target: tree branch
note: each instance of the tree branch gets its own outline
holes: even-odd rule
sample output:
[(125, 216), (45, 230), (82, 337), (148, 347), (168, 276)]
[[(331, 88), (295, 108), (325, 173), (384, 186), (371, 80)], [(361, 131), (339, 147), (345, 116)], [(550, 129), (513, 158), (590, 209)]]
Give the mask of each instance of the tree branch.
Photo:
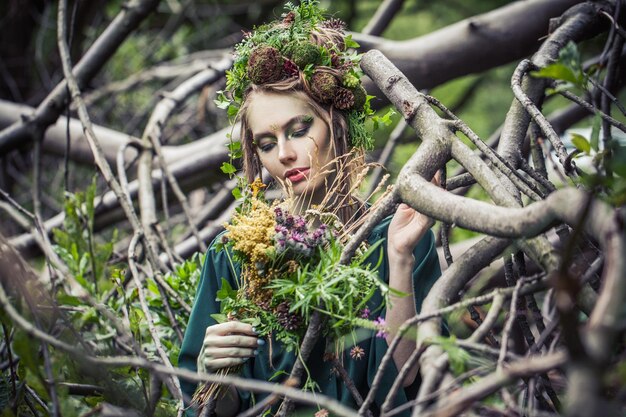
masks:
[[(100, 71), (126, 38), (140, 23), (146, 17), (156, 8), (159, 2), (158, 0), (130, 0), (102, 34), (97, 39), (79, 62), (74, 70), (77, 85), (79, 89), (83, 87)], [(24, 141), (30, 141), (34, 138), (33, 133), (37, 131), (43, 132), (49, 126), (55, 122), (64, 109), (64, 105), (69, 99), (68, 94), (67, 83), (63, 81), (57, 85), (54, 89), (38, 107), (34, 114), (27, 117), (25, 121), (17, 122), (0, 132), (0, 154), (4, 154), (18, 146), (23, 145)]]

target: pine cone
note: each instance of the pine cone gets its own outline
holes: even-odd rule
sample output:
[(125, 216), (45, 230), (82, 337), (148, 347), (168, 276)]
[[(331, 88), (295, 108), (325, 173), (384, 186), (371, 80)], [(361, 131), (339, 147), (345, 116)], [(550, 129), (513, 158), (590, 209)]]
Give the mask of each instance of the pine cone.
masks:
[(288, 12), (283, 18), (283, 23), (287, 25), (290, 25), (295, 19), (295, 13), (292, 11)]
[(355, 97), (353, 93), (349, 90), (345, 88), (338, 88), (337, 92), (333, 100), (333, 105), (338, 109), (343, 110), (347, 110), (353, 107), (355, 102)]
[(288, 59), (285, 59), (283, 69), (284, 72), (287, 77), (291, 77), (298, 76), (299, 72), (298, 66), (292, 61)]

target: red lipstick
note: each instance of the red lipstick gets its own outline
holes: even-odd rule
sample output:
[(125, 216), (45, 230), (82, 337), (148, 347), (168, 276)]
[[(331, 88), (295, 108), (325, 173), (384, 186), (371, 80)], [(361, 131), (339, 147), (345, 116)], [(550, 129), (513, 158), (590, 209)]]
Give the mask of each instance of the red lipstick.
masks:
[(290, 180), (293, 184), (303, 181), (306, 177), (310, 170), (311, 169), (307, 167), (303, 167), (301, 168), (297, 168), (291, 169), (285, 172), (285, 178)]

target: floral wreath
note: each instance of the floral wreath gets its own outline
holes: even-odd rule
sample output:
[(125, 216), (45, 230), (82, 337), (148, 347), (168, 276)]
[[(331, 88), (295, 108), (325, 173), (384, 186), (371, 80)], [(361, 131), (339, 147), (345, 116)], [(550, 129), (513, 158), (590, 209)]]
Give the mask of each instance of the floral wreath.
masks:
[[(374, 113), (368, 102), (375, 96), (368, 96), (361, 82), (362, 72), (358, 66), (362, 55), (350, 49), (360, 46), (344, 33), (345, 23), (335, 18), (325, 19), (324, 12), (319, 6), (317, 1), (302, 1), (298, 7), (289, 2), (285, 6), (286, 12), (282, 14), (282, 20), (255, 27), (253, 32), (246, 32), (242, 41), (235, 46), (235, 57), (232, 69), (226, 71), (226, 90), (218, 92), (216, 103), (220, 108), (227, 109), (229, 117), (236, 118), (244, 100), (246, 92), (251, 84), (261, 85), (274, 83), (294, 77), (302, 77), (310, 96), (320, 104), (331, 106), (345, 114), (349, 130), (349, 142), (352, 147), (367, 150), (373, 149), (373, 141), (371, 133), (365, 126), (365, 122)], [(320, 29), (331, 30), (338, 35), (339, 42), (330, 41), (317, 45), (310, 39)], [(378, 118), (374, 118), (374, 129), (378, 126)]]

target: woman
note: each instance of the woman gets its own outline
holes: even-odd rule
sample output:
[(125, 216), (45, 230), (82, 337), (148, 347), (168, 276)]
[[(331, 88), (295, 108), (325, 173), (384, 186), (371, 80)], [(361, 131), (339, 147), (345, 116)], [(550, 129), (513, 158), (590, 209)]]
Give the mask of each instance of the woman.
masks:
[[(233, 71), (238, 72), (229, 74), (233, 101), (239, 105), (238, 117), (241, 121), (244, 169), (249, 182), (259, 175), (262, 167), (296, 199), (296, 211), (302, 212), (315, 204), (333, 208), (346, 225), (353, 223), (364, 208), (352, 194), (352, 180), (354, 169), (361, 160), (363, 142), (363, 120), (367, 114), (366, 101), (356, 102), (361, 89), (358, 68), (346, 50), (346, 40), (337, 21), (324, 21), (314, 3), (304, 2), (284, 16), (283, 22), (262, 28), (266, 32), (251, 34), (237, 50), (239, 54)], [(341, 361), (362, 395), (366, 395), (380, 361), (393, 337), (393, 330), (418, 312), (428, 291), (440, 273), (429, 219), (402, 204), (391, 220), (387, 219), (375, 228), (367, 240), (371, 243), (384, 239), (382, 264), (378, 267), (380, 278), (408, 296), (392, 297), (384, 315), (390, 332), (382, 339), (369, 334), (359, 345), (359, 351), (345, 352)], [(258, 337), (251, 325), (236, 321), (218, 324), (210, 317), (221, 310), (216, 295), (223, 277), (234, 287), (235, 281), (225, 251), (217, 252), (213, 243), (207, 255), (193, 309), (180, 353), (179, 366), (209, 372), (236, 365), (243, 365), (243, 376), (266, 380), (290, 371), (294, 361), (293, 354), (284, 352), (274, 340), (270, 352), (267, 341)], [(332, 368), (332, 362), (324, 359), (324, 341), (320, 340), (315, 348), (307, 365), (313, 379), (322, 393), (355, 407), (353, 398)], [(388, 369), (375, 401), (376, 407), (381, 405), (393, 380), (415, 347), (415, 342), (408, 339), (402, 342), (392, 357), (397, 369)], [(232, 416), (251, 406), (251, 394), (230, 387), (226, 395), (218, 400), (216, 410), (218, 416)], [(320, 49), (321, 58), (311, 54), (308, 61), (299, 58), (306, 42)], [(404, 387), (414, 386), (418, 369), (413, 369), (404, 380)], [(196, 387), (183, 381), (183, 390), (190, 396)], [(373, 308), (383, 303), (379, 293), (370, 302)], [(405, 392), (400, 392), (396, 403), (406, 401)], [(288, 32), (292, 39), (280, 39)], [(245, 76), (241, 76), (241, 67), (245, 68)], [(286, 45), (281, 48), (267, 45)]]

